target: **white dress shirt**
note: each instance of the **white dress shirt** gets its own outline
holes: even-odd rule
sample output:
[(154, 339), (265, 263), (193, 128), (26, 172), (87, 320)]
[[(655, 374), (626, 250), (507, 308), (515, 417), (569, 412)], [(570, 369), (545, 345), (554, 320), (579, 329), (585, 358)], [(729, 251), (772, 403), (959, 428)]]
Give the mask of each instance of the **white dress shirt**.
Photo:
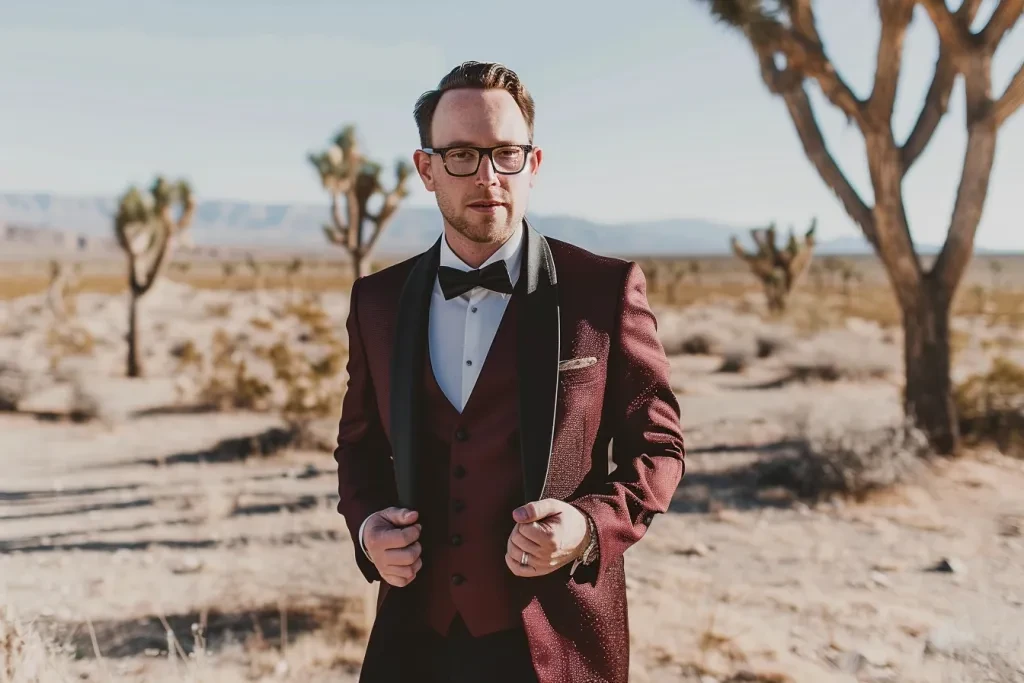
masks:
[[(428, 343), (431, 362), (435, 378), (443, 392), (460, 414), (465, 408), (510, 299), (511, 295), (478, 287), (449, 300), (445, 299), (439, 281), (435, 279), (430, 306), (428, 332)], [(523, 230), (521, 225), (499, 249), (480, 265), (480, 269), (504, 259), (513, 288), (518, 281), (522, 252)], [(439, 265), (466, 271), (473, 269), (453, 252), (445, 238), (441, 244)]]
[[(461, 413), (465, 408), (510, 299), (512, 295), (477, 287), (449, 300), (445, 299), (439, 280), (435, 277), (428, 318), (428, 346), (433, 373), (440, 388), (456, 410)], [(522, 259), (523, 228), (521, 223), (512, 235), (478, 268), (482, 268), (504, 259), (513, 288), (518, 281)], [(468, 271), (474, 269), (456, 255), (445, 238), (441, 240), (439, 265)], [(364, 553), (363, 530), (368, 518), (360, 526), (358, 534)]]

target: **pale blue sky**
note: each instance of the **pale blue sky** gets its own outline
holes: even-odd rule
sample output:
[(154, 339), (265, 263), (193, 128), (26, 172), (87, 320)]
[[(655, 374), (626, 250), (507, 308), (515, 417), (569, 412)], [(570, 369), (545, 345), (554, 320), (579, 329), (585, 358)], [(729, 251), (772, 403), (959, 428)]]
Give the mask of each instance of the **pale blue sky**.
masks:
[[(148, 183), (155, 171), (188, 176), (203, 197), (263, 201), (326, 201), (305, 154), (322, 146), (344, 122), (355, 122), (368, 152), (385, 162), (410, 155), (418, 142), (411, 112), (416, 97), (462, 59), (501, 60), (519, 73), (537, 100), (536, 141), (547, 153), (529, 208), (536, 213), (568, 213), (600, 221), (696, 217), (741, 224), (776, 222), (801, 227), (817, 214), (823, 238), (854, 233), (855, 227), (805, 158), (782, 102), (765, 91), (751, 51), (740, 36), (714, 23), (695, 0), (651, 0), (610, 4), (520, 1), (511, 3), (232, 0), (0, 0), (0, 190), (115, 195), (131, 182)], [(957, 86), (949, 113), (929, 148), (906, 179), (906, 195), (914, 238), (934, 243), (944, 236), (957, 185), (965, 140), (962, 86)], [(1004, 124), (978, 245), (1024, 250), (1024, 111)], [(818, 0), (820, 29), (835, 63), (859, 95), (870, 90), (878, 29), (874, 1)], [(909, 132), (932, 72), (938, 38), (920, 7), (906, 42), (906, 59), (896, 113), (899, 140)], [(835, 156), (870, 202), (870, 191), (860, 137), (831, 107), (817, 109)], [(1008, 36), (995, 58), (994, 89), (1000, 94), (1024, 56), (1024, 20)], [(433, 205), (433, 198), (416, 182), (410, 204)], [(989, 1), (978, 20), (988, 19)]]

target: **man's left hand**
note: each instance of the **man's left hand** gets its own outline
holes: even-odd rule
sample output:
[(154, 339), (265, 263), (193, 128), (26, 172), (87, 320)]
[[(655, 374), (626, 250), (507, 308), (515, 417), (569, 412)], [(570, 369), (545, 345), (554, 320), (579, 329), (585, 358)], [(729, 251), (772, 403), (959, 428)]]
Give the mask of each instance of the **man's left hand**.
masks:
[[(589, 543), (589, 526), (585, 515), (572, 505), (556, 499), (544, 499), (523, 505), (512, 512), (516, 526), (508, 540), (505, 561), (512, 573), (521, 577), (534, 577), (549, 574), (577, 559)], [(525, 552), (527, 562), (525, 566), (520, 563)]]

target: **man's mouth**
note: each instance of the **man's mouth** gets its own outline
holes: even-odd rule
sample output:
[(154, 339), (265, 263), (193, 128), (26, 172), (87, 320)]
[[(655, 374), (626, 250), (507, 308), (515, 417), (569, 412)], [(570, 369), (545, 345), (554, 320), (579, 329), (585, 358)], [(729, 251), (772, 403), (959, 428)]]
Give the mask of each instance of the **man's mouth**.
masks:
[(476, 208), (492, 208), (505, 206), (505, 204), (501, 202), (495, 201), (478, 201), (476, 202), (472, 202), (469, 206)]

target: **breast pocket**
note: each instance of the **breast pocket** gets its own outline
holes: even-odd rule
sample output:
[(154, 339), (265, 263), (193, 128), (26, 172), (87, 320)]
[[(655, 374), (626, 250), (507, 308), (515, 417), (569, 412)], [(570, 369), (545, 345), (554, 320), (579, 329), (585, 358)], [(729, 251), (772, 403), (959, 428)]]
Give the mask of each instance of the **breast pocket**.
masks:
[(602, 367), (594, 356), (585, 356), (559, 361), (559, 384), (564, 387), (575, 387), (589, 384), (600, 378), (603, 371)]

